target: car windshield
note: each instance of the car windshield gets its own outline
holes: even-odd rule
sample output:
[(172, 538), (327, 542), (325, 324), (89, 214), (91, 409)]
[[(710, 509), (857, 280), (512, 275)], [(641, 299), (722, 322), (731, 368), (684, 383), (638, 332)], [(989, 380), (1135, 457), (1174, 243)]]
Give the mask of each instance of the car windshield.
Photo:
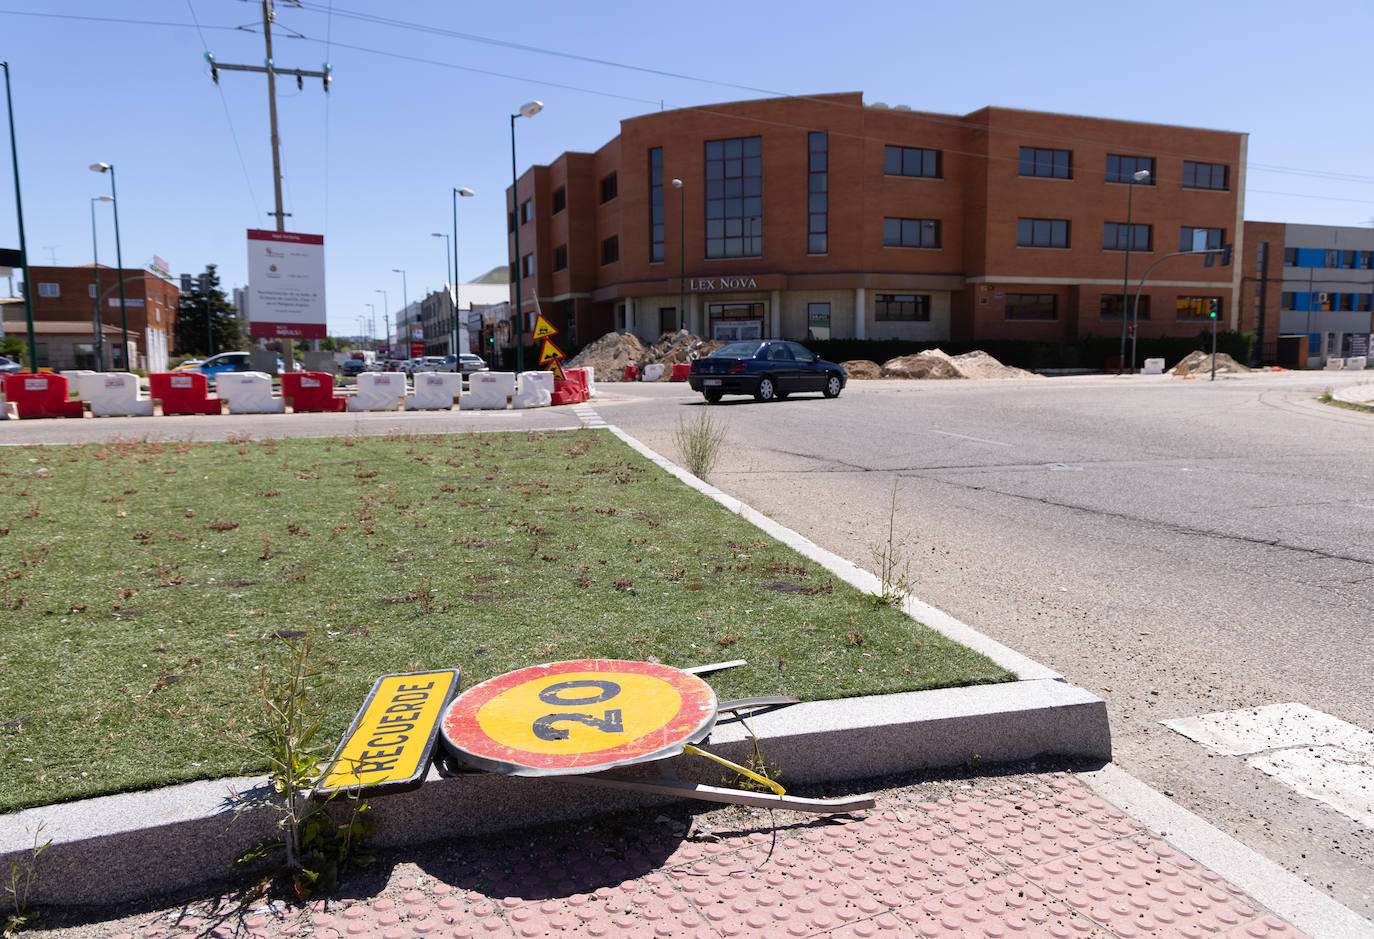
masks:
[(717, 357), (727, 357), (740, 358), (753, 357), (761, 346), (761, 341), (738, 341), (727, 344), (712, 354)]

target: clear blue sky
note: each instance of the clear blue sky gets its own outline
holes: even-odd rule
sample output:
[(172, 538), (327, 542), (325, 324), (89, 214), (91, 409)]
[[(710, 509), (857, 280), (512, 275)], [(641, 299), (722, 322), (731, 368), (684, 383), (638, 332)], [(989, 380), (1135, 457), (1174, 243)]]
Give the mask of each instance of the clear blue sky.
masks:
[[(281, 3), (273, 32), (277, 67), (334, 68), (333, 88), (325, 96), (318, 80), (281, 80), (278, 88), (288, 230), (325, 234), (329, 331), (353, 335), (372, 304), (381, 333), (384, 288), (392, 314), (402, 306), (402, 267), (412, 301), (445, 279), (445, 243), (431, 232), (452, 232), (451, 187), (467, 186), (478, 194), (459, 203), (459, 273), (464, 281), (506, 262), (503, 199), (511, 178), (509, 115), (531, 98), (546, 104), (541, 115), (517, 121), (519, 168), (550, 161), (566, 150), (594, 150), (618, 133), (619, 120), (658, 109), (786, 94), (863, 91), (866, 99), (956, 115), (993, 105), (1249, 132), (1247, 219), (1366, 226), (1374, 215), (1374, 141), (1368, 47), (1374, 31), (1374, 3), (1350, 0), (1295, 6), (1270, 0), (1136, 4), (987, 2), (765, 0), (679, 4), (529, 0), (518, 4), (307, 0), (297, 9)], [(226, 288), (246, 284), (246, 228), (273, 228), (265, 77), (222, 71), (218, 88), (210, 81), (206, 47), (222, 62), (262, 64), (258, 0), (0, 0), (0, 59), (10, 62), (30, 263), (72, 265), (91, 262), (90, 197), (108, 193), (108, 178), (88, 172), (90, 162), (112, 162), (117, 171), (125, 266), (141, 266), (160, 254), (178, 274), (218, 264)], [(7, 133), (0, 124), (0, 247), (18, 247)], [(102, 264), (115, 262), (110, 206), (97, 210)]]

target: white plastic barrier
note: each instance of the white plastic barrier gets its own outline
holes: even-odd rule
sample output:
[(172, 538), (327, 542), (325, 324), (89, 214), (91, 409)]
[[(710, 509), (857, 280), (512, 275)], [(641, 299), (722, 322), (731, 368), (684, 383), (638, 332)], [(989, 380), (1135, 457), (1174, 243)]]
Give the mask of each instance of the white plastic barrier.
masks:
[(660, 380), (665, 370), (665, 366), (658, 363), (644, 365), (642, 372), (642, 380), (646, 382), (656, 382)]
[(215, 377), (216, 396), (227, 401), (230, 414), (270, 413), (285, 413), (285, 402), (283, 398), (272, 396), (272, 376), (264, 372), (249, 371), (221, 373)]
[(4, 395), (4, 383), (0, 380), (0, 420), (19, 420), (17, 405), (13, 402), (6, 402)]
[(1326, 359), (1325, 366), (1325, 370), (1342, 370), (1345, 364), (1345, 360), (1341, 358), (1333, 358), (1335, 357)]
[(1142, 374), (1149, 375), (1163, 374), (1165, 367), (1165, 358), (1146, 358), (1143, 365)]
[(468, 391), (462, 395), (459, 406), (463, 409), (503, 409), (507, 407), (510, 397), (515, 394), (515, 374), (506, 372), (488, 372), (473, 373), (469, 378)]
[(596, 396), (596, 390), (594, 372), (594, 368), (589, 365), (587, 366), (579, 366), (584, 370), (586, 377), (589, 397)]
[(414, 393), (405, 399), (406, 410), (431, 409), (450, 410), (460, 397), (462, 389), (462, 375), (455, 372), (425, 372), (414, 375)]
[(516, 392), (511, 400), (511, 408), (523, 408), (542, 407), (551, 405), (554, 386), (554, 377), (551, 371), (528, 371), (519, 373)]
[(1344, 370), (1362, 370), (1366, 368), (1366, 357), (1362, 356), (1345, 358), (1344, 365)]
[(154, 412), (154, 404), (151, 398), (140, 397), (138, 377), (132, 373), (122, 372), (99, 373), (95, 372), (84, 372), (76, 376), (76, 386), (79, 396), (89, 403), (92, 416), (151, 416)]
[(358, 377), (358, 389), (356, 395), (349, 399), (347, 407), (348, 411), (386, 411), (399, 409), (404, 406), (407, 394), (406, 376), (400, 372), (363, 372)]

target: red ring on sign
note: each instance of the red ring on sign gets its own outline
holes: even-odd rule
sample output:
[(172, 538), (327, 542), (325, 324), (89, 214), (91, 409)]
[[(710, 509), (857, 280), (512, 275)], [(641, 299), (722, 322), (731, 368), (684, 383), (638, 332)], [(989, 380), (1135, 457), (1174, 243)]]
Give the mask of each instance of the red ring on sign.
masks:
[[(714, 724), (717, 714), (717, 699), (709, 685), (695, 676), (670, 667), (652, 663), (616, 660), (579, 660), (532, 666), (489, 679), (463, 692), (448, 705), (440, 721), (445, 746), (467, 766), (515, 775), (555, 775), (593, 772), (611, 767), (665, 758), (681, 752), (685, 744), (703, 736)], [(679, 694), (680, 706), (655, 729), (617, 746), (574, 753), (540, 753), (511, 746), (491, 737), (479, 724), (478, 714), (485, 705), (502, 694), (541, 679), (550, 679), (569, 673), (595, 673), (612, 677), (617, 674), (651, 677), (669, 685)]]

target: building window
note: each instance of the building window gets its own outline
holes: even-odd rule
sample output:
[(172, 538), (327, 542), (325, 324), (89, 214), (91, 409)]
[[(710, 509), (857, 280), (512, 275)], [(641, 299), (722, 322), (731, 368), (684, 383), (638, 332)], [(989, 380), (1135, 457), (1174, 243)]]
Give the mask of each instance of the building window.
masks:
[(1135, 224), (1127, 225), (1123, 223), (1105, 222), (1103, 234), (1103, 250), (1125, 250), (1152, 251), (1152, 226), (1147, 224)]
[(1221, 248), (1224, 240), (1224, 229), (1218, 228), (1206, 228), (1182, 227), (1180, 236), (1179, 251), (1199, 251)]
[(824, 132), (811, 132), (808, 136), (808, 235), (807, 253), (812, 254), (824, 254), (828, 252), (828, 134)]
[(88, 287), (88, 291), (89, 297), (93, 299), (97, 297), (96, 285), (91, 283)]
[(553, 270), (558, 271), (566, 269), (568, 265), (568, 252), (566, 243), (555, 247), (553, 258)]
[(942, 161), (941, 150), (904, 147), (889, 145), (884, 150), (884, 174), (912, 177), (940, 178), (942, 174)]
[(521, 205), (520, 212), (520, 218), (521, 224), (526, 224), (533, 218), (532, 205), (532, 200), (527, 200)]
[(566, 188), (560, 185), (552, 194), (552, 210), (551, 214), (556, 215), (566, 209)]
[(659, 312), (660, 322), (659, 335), (676, 332), (678, 327), (677, 324), (678, 320), (676, 307), (660, 307)]
[(1069, 247), (1069, 220), (1054, 219), (1018, 218), (1017, 229), (1017, 246), (1065, 248)]
[(1281, 292), (1281, 309), (1290, 310), (1296, 309), (1295, 303), (1296, 299), (1296, 292)]
[(616, 198), (618, 194), (617, 174), (613, 172), (600, 181), (600, 203), (604, 204)]
[(534, 253), (524, 255), (522, 267), (522, 276), (526, 277), (530, 277), (534, 275)]
[(515, 230), (515, 211), (508, 212), (508, 233), (513, 233)]
[(1049, 294), (1007, 294), (1005, 298), (1004, 313), (1006, 320), (1057, 321), (1057, 295)]
[(1182, 184), (1183, 188), (1218, 190), (1228, 190), (1228, 167), (1224, 164), (1219, 164), (1184, 161)]
[(831, 304), (826, 302), (808, 303), (808, 339), (828, 339), (831, 322)]
[(875, 321), (915, 321), (928, 322), (930, 318), (930, 296), (918, 294), (876, 294), (874, 300)]
[(38, 296), (46, 298), (58, 298), (60, 294), (59, 284), (55, 283), (48, 283), (38, 282)]
[(1298, 249), (1294, 247), (1285, 247), (1283, 260), (1284, 266), (1297, 266), (1298, 260)]
[(1214, 313), (1219, 318), (1221, 314), (1221, 297), (1178, 296), (1176, 303), (1176, 319), (1181, 320), (1211, 319)]
[(1374, 266), (1374, 252), (1366, 251), (1358, 251), (1357, 267), (1360, 269), (1371, 269), (1371, 266)]
[[(1122, 294), (1103, 294), (1100, 299), (1100, 319), (1107, 320), (1121, 320)], [(1150, 316), (1150, 295), (1141, 295), (1138, 300), (1138, 311), (1136, 298), (1132, 295), (1127, 301), (1126, 309), (1131, 312), (1132, 319), (1137, 317), (1142, 320), (1148, 320)]]
[(756, 257), (762, 256), (762, 174), (761, 137), (750, 137), (705, 141), (705, 168), (706, 254), (707, 258)]
[[(1155, 185), (1155, 162), (1153, 158), (1108, 154), (1106, 160), (1106, 169), (1105, 178), (1107, 182), (1149, 185)], [(1134, 178), (1135, 173), (1143, 170), (1149, 173), (1149, 178), (1137, 183)]]
[(601, 264), (606, 265), (618, 261), (619, 257), (618, 235), (613, 235), (601, 241)]
[(883, 241), (884, 246), (916, 247), (921, 248), (941, 248), (941, 232), (939, 220), (924, 219), (884, 218)]
[(1072, 170), (1071, 151), (1064, 150), (1021, 147), (1019, 151), (1019, 175), (1066, 179), (1072, 178)]
[(649, 153), (649, 196), (650, 262), (660, 262), (664, 261), (665, 241), (663, 168), (663, 159), (662, 148), (650, 148)]

